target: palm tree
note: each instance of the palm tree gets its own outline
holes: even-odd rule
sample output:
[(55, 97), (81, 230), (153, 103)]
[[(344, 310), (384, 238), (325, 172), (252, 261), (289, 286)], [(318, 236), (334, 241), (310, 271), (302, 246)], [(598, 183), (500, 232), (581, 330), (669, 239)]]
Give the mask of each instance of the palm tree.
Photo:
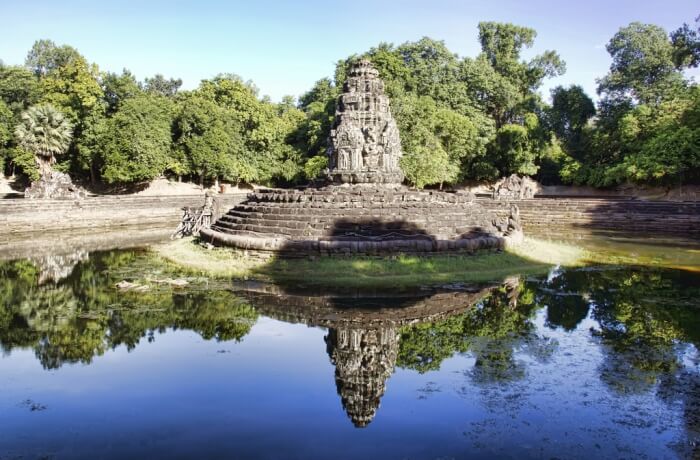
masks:
[(42, 178), (52, 172), (52, 166), (55, 162), (55, 156), (65, 153), (69, 148), (72, 138), (72, 125), (59, 110), (50, 104), (40, 104), (31, 107), (22, 113), (20, 122), (14, 131), (19, 144), (24, 149), (33, 153), (36, 158)]

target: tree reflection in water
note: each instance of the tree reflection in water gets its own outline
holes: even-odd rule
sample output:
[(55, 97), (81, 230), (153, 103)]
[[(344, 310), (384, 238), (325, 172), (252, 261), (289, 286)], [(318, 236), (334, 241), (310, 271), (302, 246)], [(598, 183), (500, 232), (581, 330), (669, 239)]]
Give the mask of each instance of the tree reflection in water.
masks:
[(458, 353), (473, 357), (473, 366), (465, 372), (472, 384), (485, 388), (526, 378), (530, 362), (547, 362), (557, 351), (557, 343), (544, 331), (581, 332), (601, 351), (598, 377), (610, 391), (621, 396), (655, 392), (662, 400), (683, 405), (687, 430), (699, 441), (700, 385), (697, 349), (700, 344), (700, 286), (697, 275), (679, 271), (622, 267), (557, 270), (545, 279), (508, 279), (504, 284), (453, 291), (439, 289), (397, 293), (387, 292), (320, 293), (296, 292), (272, 285), (213, 286), (195, 280), (189, 288), (180, 290), (153, 283), (146, 292), (119, 292), (114, 286), (119, 280), (168, 275), (140, 251), (113, 251), (66, 259), (76, 268), (58, 268), (52, 263), (48, 277), (41, 263), (22, 261), (0, 263), (0, 345), (6, 353), (16, 348), (31, 348), (45, 369), (55, 369), (67, 363), (86, 363), (120, 345), (133, 350), (143, 339), (154, 340), (155, 332), (176, 329), (192, 330), (209, 340), (242, 340), (261, 314), (284, 321), (328, 328), (324, 343), (331, 363), (335, 366), (335, 383), (344, 409), (356, 427), (367, 426), (374, 417), (396, 366), (422, 373), (438, 370), (444, 361)]
[(147, 269), (153, 271), (155, 267), (144, 267), (148, 260), (136, 250), (93, 254), (89, 259), (80, 262), (64, 279), (47, 281), (42, 276), (41, 266), (25, 261), (7, 262), (0, 264), (0, 345), (6, 353), (15, 348), (33, 348), (38, 359), (46, 369), (56, 369), (67, 363), (90, 363), (94, 357), (122, 345), (131, 350), (145, 337), (153, 341), (153, 332), (169, 329), (183, 329), (195, 331), (205, 339), (228, 340), (240, 340), (247, 334), (257, 318), (255, 310), (230, 292), (223, 290), (189, 290), (181, 292), (175, 289), (155, 285), (145, 292), (117, 291), (115, 284), (129, 274), (134, 275), (134, 264), (141, 271)]

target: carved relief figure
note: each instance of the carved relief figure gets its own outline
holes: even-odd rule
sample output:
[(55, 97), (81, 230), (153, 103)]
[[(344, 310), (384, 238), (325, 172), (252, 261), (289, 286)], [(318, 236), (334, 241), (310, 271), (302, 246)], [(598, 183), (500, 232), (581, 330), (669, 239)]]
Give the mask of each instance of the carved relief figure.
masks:
[(344, 149), (340, 149), (338, 156), (338, 169), (345, 170), (350, 168), (349, 159), (350, 154), (349, 154), (348, 150)]

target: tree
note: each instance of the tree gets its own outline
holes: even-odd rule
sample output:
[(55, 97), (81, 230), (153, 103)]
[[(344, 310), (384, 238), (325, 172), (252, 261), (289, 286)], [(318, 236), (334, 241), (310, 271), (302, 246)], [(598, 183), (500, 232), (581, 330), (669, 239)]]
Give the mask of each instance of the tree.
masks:
[(48, 102), (61, 109), (72, 121), (78, 128), (82, 129), (81, 122), (86, 117), (94, 110), (103, 110), (103, 100), (104, 94), (99, 82), (99, 71), (96, 65), (91, 65), (77, 53), (72, 59), (58, 67), (50, 68), (47, 73), (43, 75), (39, 82), (43, 102)]
[(293, 133), (294, 143), (310, 158), (324, 156), (328, 148), (328, 138), (334, 118), (338, 93), (337, 87), (327, 77), (316, 82), (313, 88), (299, 98), (299, 107), (305, 115)]
[(548, 112), (548, 118), (552, 129), (558, 138), (562, 140), (569, 155), (579, 160), (584, 159), (585, 150), (584, 130), (590, 120), (596, 113), (594, 102), (585, 92), (581, 86), (573, 85), (568, 88), (559, 86), (551, 90), (552, 105)]
[(50, 174), (57, 155), (61, 155), (67, 151), (72, 139), (72, 124), (65, 118), (63, 114), (50, 104), (41, 104), (32, 107), (22, 114), (22, 120), (15, 130), (15, 135), (20, 146), (35, 155), (39, 166), (40, 172), (42, 176)]
[(404, 79), (403, 85), (406, 90), (415, 92), (420, 95), (430, 97), (439, 103), (443, 103), (452, 108), (462, 108), (469, 103), (464, 98), (463, 92), (459, 90), (458, 73), (458, 56), (450, 51), (442, 41), (436, 41), (424, 36), (418, 42), (407, 42), (397, 48), (396, 52), (403, 62), (403, 66), (388, 62), (384, 53), (375, 52), (375, 59), (381, 62), (380, 58), (384, 57), (384, 71), (388, 70), (387, 64), (392, 64), (393, 79), (400, 78)]
[(247, 180), (253, 175), (244, 157), (245, 148), (241, 134), (241, 127), (232, 115), (212, 101), (204, 98), (195, 92), (187, 97), (182, 104), (175, 123), (177, 135), (177, 144), (183, 151), (189, 165), (189, 170), (198, 176), (201, 185), (207, 179), (223, 179), (237, 182), (242, 179)]
[(12, 137), (13, 125), (13, 115), (11, 111), (5, 102), (0, 99), (0, 150), (2, 150)]
[(520, 62), (520, 55), (523, 48), (528, 48), (532, 46), (537, 33), (532, 29), (507, 23), (481, 22), (479, 26), (479, 38), (483, 54), (496, 72), (514, 82), (518, 83), (523, 94), (530, 90), (538, 89), (545, 77), (551, 77), (563, 74), (565, 70), (565, 64), (554, 51), (547, 51), (528, 62)]
[(640, 105), (623, 117), (619, 125), (624, 150), (626, 154), (621, 162), (606, 171), (606, 183), (619, 183), (627, 181), (646, 183), (681, 184), (689, 179), (694, 182), (700, 179), (700, 88), (694, 87), (688, 97), (672, 99), (656, 105)]
[(324, 156), (316, 156), (311, 158), (304, 164), (304, 173), (306, 178), (311, 181), (318, 178), (322, 176), (323, 172), (328, 166), (328, 157)]
[(400, 165), (409, 182), (419, 188), (433, 184), (454, 183), (459, 175), (459, 166), (458, 159), (452, 161), (435, 133), (438, 109), (434, 100), (428, 96), (419, 97), (411, 94), (397, 100), (394, 109), (401, 137), (402, 148), (405, 156), (400, 160)]
[(109, 183), (121, 182), (125, 183), (151, 180), (162, 175), (168, 168), (177, 168), (172, 153), (172, 126), (174, 115), (174, 107), (172, 101), (162, 96), (144, 95), (125, 100), (115, 115), (105, 121), (106, 125), (102, 132), (101, 144), (103, 148), (103, 165), (102, 177)]
[(700, 16), (698, 16), (695, 21), (699, 26), (695, 29), (691, 28), (688, 24), (683, 24), (683, 26), (671, 33), (671, 40), (673, 47), (673, 61), (677, 68), (696, 67), (700, 66)]
[(142, 86), (131, 72), (124, 68), (121, 74), (108, 72), (103, 75), (101, 81), (104, 94), (104, 98), (107, 104), (107, 113), (111, 114), (117, 111), (122, 103), (127, 99), (140, 95), (143, 91)]
[(674, 64), (674, 50), (671, 42), (663, 27), (635, 22), (622, 28), (615, 34), (606, 47), (613, 60), (608, 74), (599, 81), (598, 93), (613, 100), (624, 100), (629, 99), (636, 103), (657, 103), (678, 89), (682, 84), (682, 76)]
[(34, 43), (25, 60), (25, 66), (32, 71), (38, 77), (43, 77), (56, 70), (66, 65), (77, 58), (81, 57), (77, 50), (67, 45), (57, 46), (52, 40), (42, 39)]
[(283, 110), (268, 101), (258, 99), (257, 90), (251, 82), (244, 82), (239, 76), (221, 74), (210, 80), (204, 80), (197, 91), (204, 98), (213, 102), (227, 111), (240, 128), (240, 133), (245, 146), (245, 163), (248, 167), (246, 171), (247, 176), (241, 178), (249, 182), (254, 181), (268, 183), (274, 179), (289, 180), (299, 176), (301, 172), (301, 155), (297, 146), (289, 144), (287, 140), (295, 134), (295, 130), (302, 118), (302, 113), (296, 109), (287, 108)]
[(18, 122), (20, 114), (29, 107), (37, 102), (40, 96), (38, 85), (38, 80), (32, 72), (22, 67), (0, 65), (0, 97), (12, 111), (15, 117), (15, 121)]
[(161, 74), (156, 74), (154, 77), (145, 79), (145, 83), (144, 88), (146, 92), (167, 97), (173, 97), (178, 91), (182, 84), (182, 79), (172, 79), (174, 78), (167, 79)]
[(508, 124), (497, 130), (493, 156), (496, 167), (504, 174), (514, 173), (528, 175), (534, 175), (538, 168), (535, 164), (536, 154), (531, 148), (529, 135), (526, 127), (515, 124)]
[(0, 174), (4, 174), (7, 154), (6, 149), (11, 138), (12, 138), (13, 114), (5, 103), (0, 98)]

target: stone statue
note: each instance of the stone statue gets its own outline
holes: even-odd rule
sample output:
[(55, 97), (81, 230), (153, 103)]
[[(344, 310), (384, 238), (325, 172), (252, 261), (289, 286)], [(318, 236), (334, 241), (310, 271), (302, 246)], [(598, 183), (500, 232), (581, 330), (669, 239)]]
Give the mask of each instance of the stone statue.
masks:
[(376, 183), (399, 184), (403, 181), (404, 176), (399, 166), (399, 159), (402, 155), (400, 139), (396, 123), (391, 114), (388, 97), (384, 93), (384, 85), (378, 76), (378, 72), (367, 59), (362, 59), (352, 65), (338, 101), (334, 125), (331, 131), (328, 150), (329, 160), (328, 178), (335, 183)]

